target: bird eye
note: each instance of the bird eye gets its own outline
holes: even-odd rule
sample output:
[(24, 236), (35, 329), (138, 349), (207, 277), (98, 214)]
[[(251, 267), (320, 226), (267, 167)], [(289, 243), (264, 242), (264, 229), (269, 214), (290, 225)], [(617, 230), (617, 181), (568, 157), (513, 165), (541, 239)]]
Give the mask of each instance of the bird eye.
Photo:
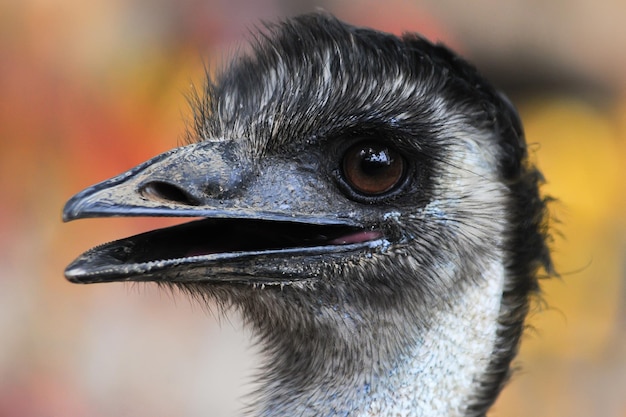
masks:
[(395, 150), (387, 145), (374, 142), (361, 142), (348, 149), (343, 158), (342, 165), (344, 177), (348, 185), (360, 194), (368, 196), (378, 196), (390, 191), (401, 182), (404, 177), (405, 169), (405, 163), (403, 157)]

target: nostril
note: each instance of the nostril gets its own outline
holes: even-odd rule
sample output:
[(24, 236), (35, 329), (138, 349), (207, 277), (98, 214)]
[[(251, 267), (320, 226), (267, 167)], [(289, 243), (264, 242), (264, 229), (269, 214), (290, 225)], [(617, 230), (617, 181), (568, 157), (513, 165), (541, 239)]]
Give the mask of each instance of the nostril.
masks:
[(160, 181), (151, 181), (142, 186), (139, 192), (145, 198), (152, 200), (158, 200), (166, 202), (172, 202), (187, 205), (195, 206), (200, 204), (197, 198), (191, 195), (185, 190), (176, 185)]

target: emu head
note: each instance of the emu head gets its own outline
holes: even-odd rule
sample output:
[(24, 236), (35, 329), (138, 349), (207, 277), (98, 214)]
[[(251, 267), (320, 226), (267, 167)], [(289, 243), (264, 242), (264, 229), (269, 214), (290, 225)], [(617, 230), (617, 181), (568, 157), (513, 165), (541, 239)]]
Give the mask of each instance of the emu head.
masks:
[(171, 150), (74, 196), (65, 207), (64, 220), (112, 216), (187, 216), (205, 219), (104, 244), (83, 254), (65, 270), (71, 282), (152, 281), (179, 287), (195, 296), (239, 309), (258, 335), (267, 357), (254, 413), (264, 416), (439, 416), (484, 415), (508, 377), (510, 364), (517, 350), (530, 295), (537, 290), (536, 269), (550, 264), (545, 242), (544, 203), (537, 190), (541, 175), (528, 161), (521, 123), (512, 105), (468, 64), (443, 46), (433, 44), (412, 33), (399, 37), (367, 29), (349, 26), (323, 13), (298, 17), (266, 28), (258, 37), (251, 54), (237, 58), (216, 80), (209, 80), (195, 107), (195, 127), (189, 145)]

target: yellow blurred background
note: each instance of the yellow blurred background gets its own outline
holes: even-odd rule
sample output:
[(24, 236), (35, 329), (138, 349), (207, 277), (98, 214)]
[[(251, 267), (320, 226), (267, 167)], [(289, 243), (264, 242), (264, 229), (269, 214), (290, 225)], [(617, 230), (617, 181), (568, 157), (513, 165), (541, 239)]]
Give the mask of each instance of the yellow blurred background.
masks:
[(521, 111), (533, 156), (548, 179), (544, 191), (558, 199), (552, 206), (555, 262), (561, 277), (542, 281), (543, 301), (536, 303), (518, 362), (520, 369), (489, 415), (494, 416), (626, 416), (626, 24), (626, 3), (620, 0), (544, 2), (480, 0), (472, 2), (446, 0), (402, 1), (183, 0), (75, 1), (28, 0), (0, 3), (0, 416), (86, 416), (230, 416), (246, 401), (240, 397), (250, 389), (246, 378), (254, 367), (253, 350), (235, 318), (220, 320), (178, 294), (173, 295), (148, 285), (72, 285), (63, 278), (63, 268), (79, 253), (99, 243), (150, 229), (157, 223), (151, 219), (100, 219), (61, 224), (60, 213), (64, 202), (76, 192), (180, 143), (190, 113), (184, 95), (202, 83), (205, 64), (215, 68), (228, 61), (260, 19), (268, 20), (322, 7), (349, 22), (393, 32), (416, 31), (454, 46), (513, 98)]

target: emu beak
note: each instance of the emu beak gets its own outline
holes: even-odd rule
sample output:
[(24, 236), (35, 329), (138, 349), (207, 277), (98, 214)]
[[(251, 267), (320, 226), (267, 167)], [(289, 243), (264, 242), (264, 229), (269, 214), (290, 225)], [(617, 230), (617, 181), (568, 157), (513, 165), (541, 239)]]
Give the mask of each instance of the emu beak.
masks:
[(133, 216), (201, 217), (205, 219), (176, 226), (152, 231), (98, 246), (84, 253), (67, 267), (65, 274), (70, 282), (85, 283), (121, 281), (212, 282), (283, 284), (294, 281), (315, 279), (319, 274), (319, 263), (336, 257), (359, 256), (376, 250), (384, 244), (383, 234), (371, 220), (358, 214), (350, 204), (333, 197), (329, 184), (315, 178), (315, 172), (301, 168), (293, 161), (266, 161), (265, 165), (246, 162), (238, 153), (236, 141), (207, 141), (174, 149), (145, 162), (122, 174), (83, 190), (68, 201), (63, 210), (63, 221), (92, 217)]

